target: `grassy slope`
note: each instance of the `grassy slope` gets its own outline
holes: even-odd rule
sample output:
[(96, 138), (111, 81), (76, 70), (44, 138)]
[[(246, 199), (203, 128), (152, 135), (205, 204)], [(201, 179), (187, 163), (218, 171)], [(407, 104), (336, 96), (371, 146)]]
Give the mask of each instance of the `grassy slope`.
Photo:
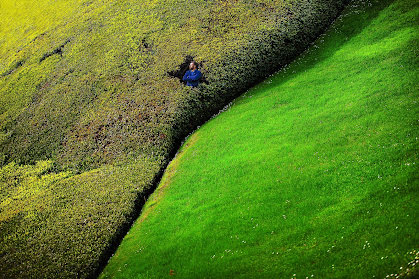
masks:
[[(339, 11), (347, 0), (242, 0), (169, 0), (138, 1), (88, 0), (26, 1), (4, 0), (0, 2), (0, 166), (0, 221), (0, 277), (12, 278), (29, 277), (85, 277), (94, 274), (135, 214), (146, 189), (151, 186), (179, 141), (195, 126), (239, 92), (300, 52)], [(167, 75), (167, 71), (176, 70), (188, 54), (201, 61), (210, 84), (199, 91), (191, 92), (177, 80)], [(233, 65), (226, 73), (224, 64)], [(229, 79), (227, 73), (233, 73), (236, 79)]]
[(171, 272), (180, 278), (299, 278), (382, 278), (389, 274), (403, 273), (418, 247), (418, 120), (418, 28), (419, 6), (410, 0), (390, 1), (355, 1), (325, 35), (304, 55), (284, 70), (248, 91), (226, 111), (204, 125), (191, 136), (166, 171), (158, 189), (150, 198), (143, 211), (102, 274), (100, 278), (164, 278)]

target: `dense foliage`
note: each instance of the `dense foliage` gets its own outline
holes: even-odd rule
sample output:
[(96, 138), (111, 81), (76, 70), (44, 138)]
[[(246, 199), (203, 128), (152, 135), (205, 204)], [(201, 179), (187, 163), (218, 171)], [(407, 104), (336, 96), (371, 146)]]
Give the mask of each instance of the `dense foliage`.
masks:
[[(94, 274), (138, 209), (138, 201), (152, 186), (183, 137), (244, 90), (279, 67), (288, 63), (308, 45), (337, 15), (347, 1), (317, 0), (227, 0), (113, 1), (109, 0), (27, 1), (5, 0), (0, 3), (0, 159), (3, 169), (1, 209), (2, 215), (0, 253), (1, 277), (84, 277)], [(188, 55), (200, 62), (208, 83), (192, 91), (167, 73), (177, 70)], [(32, 203), (22, 208), (22, 203)]]
[[(14, 160), (24, 163), (31, 163), (41, 158), (54, 158), (60, 165), (73, 167), (79, 170), (91, 169), (106, 163), (135, 158), (141, 154), (159, 153), (165, 155), (172, 150), (175, 143), (189, 131), (184, 125), (190, 123), (191, 128), (201, 121), (194, 116), (210, 111), (201, 118), (206, 119), (210, 114), (251, 84), (270, 74), (281, 65), (287, 64), (313, 40), (333, 19), (344, 1), (257, 1), (154, 1), (135, 6), (132, 1), (78, 3), (92, 8), (79, 12), (53, 30), (43, 32), (12, 56), (8, 51), (3, 58), (10, 66), (3, 66), (2, 91), (2, 139), (0, 147), (6, 162)], [(210, 84), (195, 95), (166, 73), (180, 65), (188, 54), (201, 62)]]
[(283, 70), (254, 87), (238, 98), (219, 115), (201, 127), (188, 138), (173, 161), (168, 166), (158, 187), (148, 200), (142, 212), (99, 278), (163, 278), (171, 275), (181, 278), (419, 278), (418, 228), (419, 198), (418, 138), (419, 92), (417, 64), (419, 5), (409, 0), (374, 0), (365, 2), (353, 1), (327, 32), (302, 56)]

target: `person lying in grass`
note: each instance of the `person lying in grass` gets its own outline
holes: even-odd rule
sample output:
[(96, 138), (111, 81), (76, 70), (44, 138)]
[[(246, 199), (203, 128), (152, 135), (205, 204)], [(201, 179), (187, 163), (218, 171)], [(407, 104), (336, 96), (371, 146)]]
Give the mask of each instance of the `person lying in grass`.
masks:
[(189, 86), (193, 87), (197, 87), (202, 77), (202, 73), (198, 70), (198, 64), (196, 61), (192, 61), (189, 65), (189, 70), (187, 71), (183, 77), (183, 81), (187, 81), (186, 85)]

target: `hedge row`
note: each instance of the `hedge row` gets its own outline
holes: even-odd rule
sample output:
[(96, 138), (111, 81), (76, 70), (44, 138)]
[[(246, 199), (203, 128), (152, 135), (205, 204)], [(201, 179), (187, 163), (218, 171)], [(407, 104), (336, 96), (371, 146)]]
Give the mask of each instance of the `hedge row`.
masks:
[[(195, 1), (182, 4), (168, 1), (135, 8), (130, 3), (110, 4), (102, 9), (104, 13), (89, 19), (82, 27), (74, 26), (60, 33), (59, 38), (45, 43), (50, 46), (34, 56), (22, 57), (28, 65), (10, 77), (4, 79), (5, 95), (21, 95), (24, 89), (26, 97), (21, 105), (22, 111), (6, 119), (2, 124), (4, 137), (0, 144), (0, 151), (5, 157), (5, 162), (33, 163), (37, 160), (53, 158), (62, 166), (84, 171), (117, 161), (128, 160), (149, 153), (164, 155), (175, 149), (180, 139), (195, 126), (251, 85), (269, 75), (283, 65), (288, 63), (310, 43), (333, 19), (346, 1), (304, 1), (300, 0), (274, 1)], [(194, 100), (182, 84), (170, 77), (167, 73), (176, 69), (189, 54), (203, 64), (203, 69), (209, 83)], [(190, 102), (199, 103), (201, 117), (191, 123), (184, 113), (197, 114)], [(182, 123), (192, 124), (187, 128)], [(179, 127), (176, 132), (172, 126)]]
[[(1, 189), (8, 189), (1, 198), (1, 233), (0, 254), (1, 278), (88, 278), (97, 274), (139, 211), (142, 199), (149, 193), (164, 168), (184, 137), (245, 90), (291, 61), (309, 45), (333, 20), (348, 1), (317, 0), (177, 1), (147, 1), (117, 1), (77, 1), (81, 7), (71, 18), (37, 35), (14, 56), (4, 57), (9, 63), (0, 72), (5, 74), (0, 79), (0, 153), (3, 164)], [(196, 90), (191, 90), (167, 73), (178, 69), (188, 55), (201, 62), (208, 84), (203, 84)], [(35, 162), (41, 165), (47, 164), (47, 169), (28, 171)], [(39, 160), (53, 160), (49, 164)], [(17, 67), (16, 61), (25, 61)]]
[(75, 176), (70, 172), (56, 172), (52, 161), (39, 161), (35, 166), (19, 166), (13, 163), (4, 166), (0, 171), (1, 200), (0, 209), (0, 233), (1, 237), (0, 254), (1, 278), (85, 278), (92, 277), (106, 261), (110, 253), (130, 224), (127, 220), (132, 220), (143, 202), (143, 195), (147, 193), (147, 183), (153, 181), (155, 173), (159, 170), (161, 162), (145, 158), (127, 165), (114, 167), (110, 165)]
[(257, 31), (246, 44), (225, 56), (221, 61), (210, 66), (208, 84), (201, 84), (198, 92), (191, 93), (182, 111), (184, 113), (175, 120), (174, 127), (180, 127), (176, 132), (178, 139), (182, 139), (190, 131), (216, 113), (231, 101), (249, 88), (267, 77), (280, 68), (288, 64), (295, 59), (297, 55), (304, 51), (325, 28), (331, 23), (348, 1), (300, 1), (299, 5), (283, 12), (284, 17), (279, 16), (273, 27), (269, 30)]

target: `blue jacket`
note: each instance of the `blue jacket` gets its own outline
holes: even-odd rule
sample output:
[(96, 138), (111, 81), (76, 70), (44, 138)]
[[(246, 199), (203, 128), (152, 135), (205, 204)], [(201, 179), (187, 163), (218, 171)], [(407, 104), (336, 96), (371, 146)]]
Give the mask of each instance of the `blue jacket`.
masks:
[(195, 87), (198, 86), (199, 81), (202, 76), (202, 73), (198, 70), (193, 71), (189, 70), (187, 70), (183, 78), (183, 81), (187, 81), (187, 86)]

